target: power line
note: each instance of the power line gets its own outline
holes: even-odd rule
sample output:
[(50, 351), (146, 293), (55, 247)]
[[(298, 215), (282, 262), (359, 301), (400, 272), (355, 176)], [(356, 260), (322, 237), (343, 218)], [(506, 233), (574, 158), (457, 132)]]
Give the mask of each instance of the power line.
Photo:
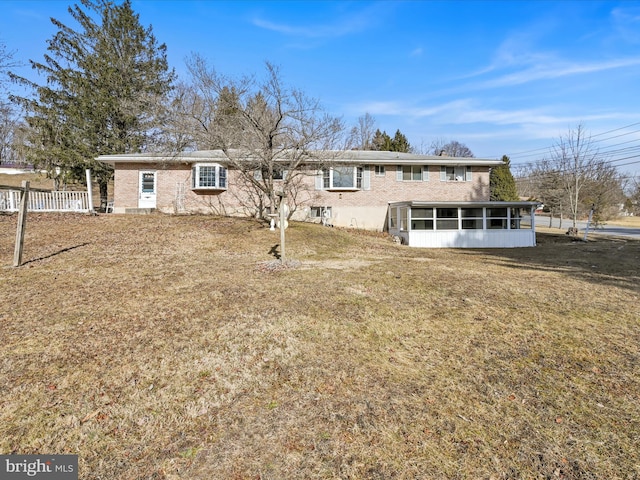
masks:
[[(638, 157), (637, 155), (627, 156), (640, 150), (640, 145), (631, 145), (621, 148), (613, 148), (620, 146), (640, 142), (640, 139), (635, 139), (610, 145), (602, 145), (605, 142), (618, 138), (637, 133), (640, 133), (640, 129), (636, 129), (628, 132), (597, 139), (590, 143), (600, 144), (605, 150), (595, 152), (608, 157), (614, 157), (607, 160), (603, 160), (604, 163), (617, 167), (632, 165), (640, 163), (640, 161), (635, 161), (617, 165), (613, 165), (614, 163)], [(541, 159), (539, 153), (544, 151), (552, 154), (554, 145), (551, 146), (529, 150), (516, 153), (508, 154), (513, 166), (523, 169), (532, 168), (544, 161), (544, 155)], [(599, 137), (617, 132), (640, 125), (640, 121), (628, 125), (596, 134), (589, 137), (589, 141), (595, 137)], [(517, 161), (532, 157), (539, 157), (534, 161), (529, 160), (525, 161)], [(621, 158), (615, 158), (620, 155), (628, 155)]]
[[(519, 156), (532, 156), (539, 152), (544, 151), (548, 151), (553, 148), (553, 145), (549, 146), (524, 151), (507, 154), (507, 156), (516, 158)], [(596, 134), (591, 136), (591, 138), (597, 137), (605, 135), (636, 126), (640, 125), (640, 121), (632, 124)], [(595, 142), (602, 142), (623, 136), (628, 135), (635, 133), (639, 133), (640, 129), (603, 139), (595, 140)]]

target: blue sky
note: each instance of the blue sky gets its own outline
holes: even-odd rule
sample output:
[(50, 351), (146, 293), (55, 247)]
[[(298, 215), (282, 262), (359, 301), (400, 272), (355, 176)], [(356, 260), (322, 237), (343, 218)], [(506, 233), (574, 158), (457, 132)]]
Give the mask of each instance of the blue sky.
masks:
[[(263, 72), (265, 60), (279, 66), (286, 82), (319, 99), (330, 114), (341, 116), (348, 125), (355, 125), (358, 117), (370, 112), (380, 129), (393, 135), (398, 128), (416, 148), (427, 148), (435, 139), (456, 140), (465, 143), (478, 157), (495, 158), (510, 154), (513, 166), (546, 157), (555, 140), (582, 123), (603, 155), (625, 172), (640, 172), (640, 95), (636, 95), (640, 77), (640, 2), (630, 1), (328, 1), (209, 1), (133, 0), (133, 6), (144, 26), (151, 25), (158, 40), (166, 44), (170, 63), (181, 77), (185, 75), (185, 58), (195, 52), (208, 59), (218, 72), (232, 76)], [(55, 32), (50, 16), (74, 27), (67, 12), (70, 1), (0, 1), (0, 42), (4, 43), (18, 61), (43, 60), (47, 41)], [(26, 67), (18, 72), (31, 76), (32, 72)]]

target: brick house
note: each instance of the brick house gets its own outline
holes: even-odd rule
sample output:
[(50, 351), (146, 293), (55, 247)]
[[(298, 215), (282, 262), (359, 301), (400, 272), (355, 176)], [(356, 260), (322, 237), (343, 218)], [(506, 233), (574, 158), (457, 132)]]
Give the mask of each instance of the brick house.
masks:
[[(404, 218), (411, 209), (411, 202), (436, 202), (440, 205), (431, 214), (445, 213), (442, 201), (451, 208), (457, 208), (460, 217), (465, 214), (459, 208), (470, 208), (475, 202), (485, 215), (489, 199), (489, 176), (491, 167), (501, 165), (500, 160), (409, 154), (404, 152), (355, 151), (334, 152), (330, 162), (319, 163), (312, 158), (306, 164), (292, 194), (288, 198), (293, 220), (312, 221), (338, 226), (382, 231), (386, 230), (402, 238), (411, 245), (409, 232), (412, 225), (425, 227), (430, 222), (391, 222), (391, 218)], [(234, 169), (222, 150), (188, 152), (169, 157), (161, 154), (130, 154), (101, 156), (97, 160), (113, 165), (115, 173), (113, 213), (132, 213), (154, 209), (169, 213), (205, 212), (226, 215), (256, 215), (259, 200), (240, 172)], [(532, 206), (531, 202), (517, 202), (501, 208), (510, 208), (509, 212)], [(435, 221), (432, 228), (443, 227), (446, 223)], [(286, 162), (281, 173), (287, 175)], [(465, 229), (470, 223), (464, 222)]]

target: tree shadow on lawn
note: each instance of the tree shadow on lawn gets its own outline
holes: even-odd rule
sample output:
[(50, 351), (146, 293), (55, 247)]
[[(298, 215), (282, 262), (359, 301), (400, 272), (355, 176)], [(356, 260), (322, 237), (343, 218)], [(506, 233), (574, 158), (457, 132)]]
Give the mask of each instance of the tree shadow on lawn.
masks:
[(486, 249), (481, 250), (488, 257), (494, 257), (502, 259), (499, 263), (518, 270), (534, 270), (560, 273), (600, 285), (608, 285), (625, 288), (636, 292), (640, 291), (640, 241), (621, 237), (592, 236), (585, 242), (580, 238), (572, 237), (562, 234), (537, 232), (537, 246), (530, 248)]
[(85, 242), (80, 244), (64, 248), (50, 254), (41, 256), (40, 257), (25, 261), (24, 260), (20, 266), (22, 266), (40, 261), (59, 255), (63, 253), (71, 251), (84, 246), (89, 245), (89, 242)]

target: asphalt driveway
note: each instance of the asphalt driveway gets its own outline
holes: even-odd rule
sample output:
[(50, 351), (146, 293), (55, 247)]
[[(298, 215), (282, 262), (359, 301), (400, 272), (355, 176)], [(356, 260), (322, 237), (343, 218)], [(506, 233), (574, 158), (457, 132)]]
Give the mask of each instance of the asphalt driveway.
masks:
[[(640, 239), (640, 228), (634, 227), (613, 226), (605, 225), (594, 228), (593, 223), (589, 229), (589, 233), (592, 234), (628, 237), (638, 239)], [(549, 217), (536, 216), (536, 226), (549, 227)], [(576, 225), (579, 230), (579, 236), (584, 235), (587, 224), (585, 221), (578, 221)], [(562, 220), (562, 230), (567, 231), (568, 228), (572, 226), (572, 221), (566, 218)], [(560, 219), (554, 218), (552, 221), (552, 228), (560, 228)]]

